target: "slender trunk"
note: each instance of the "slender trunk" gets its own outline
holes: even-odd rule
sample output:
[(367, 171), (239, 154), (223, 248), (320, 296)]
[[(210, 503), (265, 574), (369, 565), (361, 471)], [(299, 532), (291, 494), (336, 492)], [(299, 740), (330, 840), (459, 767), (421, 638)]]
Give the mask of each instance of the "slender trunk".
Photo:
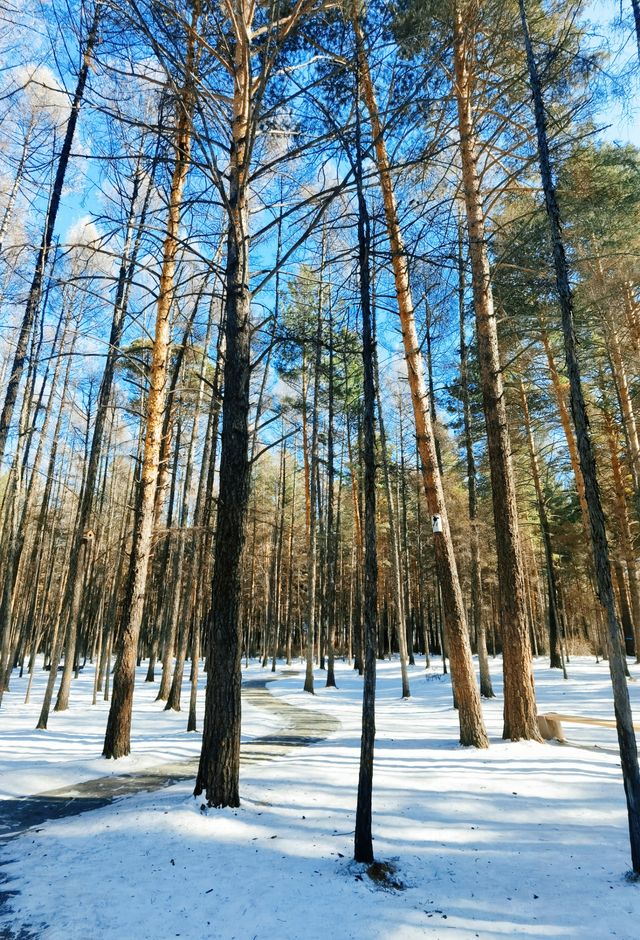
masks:
[(482, 585), (477, 513), (477, 489), (476, 468), (471, 426), (471, 412), (468, 377), (468, 355), (465, 325), (465, 296), (466, 292), (462, 234), (462, 226), (460, 222), (458, 245), (460, 357), (460, 378), (466, 458), (469, 518), (470, 523), (471, 585), (472, 615), (478, 653), (481, 695), (485, 698), (495, 698), (491, 680), (486, 639), (486, 623), (482, 608)]
[(631, 470), (635, 494), (635, 503), (640, 509), (640, 441), (633, 404), (618, 334), (615, 324), (609, 319), (606, 332), (613, 370), (613, 374), (620, 404), (629, 454), (629, 463)]
[(0, 253), (2, 252), (4, 241), (22, 180), (27, 160), (31, 138), (36, 118), (32, 117), (29, 122), (26, 129), (20, 157), (14, 178), (0, 226)]
[(323, 607), (326, 624), (327, 650), (328, 658), (326, 687), (336, 687), (335, 672), (335, 592), (337, 569), (337, 551), (338, 539), (336, 522), (334, 518), (334, 494), (335, 478), (334, 455), (334, 414), (335, 410), (334, 399), (334, 331), (332, 298), (329, 297), (329, 321), (328, 325), (329, 337), (328, 416), (327, 439), (327, 502), (326, 525), (326, 570)]
[(354, 844), (354, 858), (356, 862), (372, 863), (374, 859), (372, 839), (372, 799), (375, 728), (376, 646), (378, 604), (377, 580), (378, 576), (376, 518), (375, 410), (374, 345), (374, 329), (371, 304), (370, 283), (370, 230), (368, 210), (362, 188), (362, 160), (360, 142), (359, 102), (356, 102), (356, 177), (358, 196), (358, 248), (360, 303), (362, 313), (363, 347), (362, 352), (364, 376), (363, 383), (363, 452), (364, 474), (365, 554), (364, 579), (364, 673), (361, 744)]
[[(626, 498), (626, 490), (621, 462), (619, 454), (617, 437), (612, 414), (605, 401), (603, 410), (613, 478), (613, 487), (615, 514), (617, 523), (618, 537), (627, 570), (632, 610), (632, 621), (636, 661), (640, 663), (640, 582)], [(601, 388), (605, 383), (601, 379)]]
[(285, 632), (286, 632), (286, 661), (287, 665), (291, 665), (292, 651), (292, 634), (293, 618), (292, 614), (293, 600), (294, 574), (295, 515), (296, 505), (297, 462), (295, 458), (296, 448), (294, 442), (294, 459), (292, 489), (291, 500), (291, 512), (289, 526), (288, 557), (288, 563), (287, 606)]
[[(46, 730), (57, 676), (58, 665), (61, 657), (65, 636), (65, 631), (61, 622), (63, 611), (59, 609), (56, 616), (54, 633), (54, 637), (51, 644), (50, 663), (50, 670), (38, 722), (36, 728), (40, 730)], [(57, 442), (61, 429), (68, 386), (70, 378), (72, 359), (70, 354), (67, 363), (63, 383), (60, 408), (54, 429), (52, 450), (50, 454), (47, 476), (48, 480), (53, 478), (57, 453)], [(66, 626), (66, 619), (63, 625)]]
[(640, 769), (628, 689), (624, 672), (626, 662), (622, 654), (609, 561), (609, 552), (604, 514), (600, 494), (590, 429), (583, 392), (574, 326), (573, 301), (556, 191), (553, 179), (547, 132), (547, 120), (542, 87), (530, 37), (524, 0), (518, 0), (534, 108), (539, 163), (552, 242), (558, 297), (560, 306), (571, 397), (571, 405), (589, 511), (599, 599), (606, 616), (609, 640), (609, 663), (613, 689), (615, 714), (628, 815), (631, 855), (634, 873), (640, 874)]
[(577, 445), (566, 402), (565, 391), (556, 364), (547, 329), (545, 323), (541, 321), (541, 339), (545, 352), (560, 418), (568, 449), (581, 511), (584, 532), (586, 537), (590, 539), (590, 529), (589, 512), (586, 499), (584, 482), (581, 470)]
[[(2, 640), (2, 651), (0, 655), (0, 702), (11, 670), (10, 652), (12, 632), (16, 624), (19, 592), (19, 574), (31, 504), (32, 486), (37, 462), (26, 490), (23, 495), (26, 460), (17, 451), (9, 474), (8, 483), (5, 489), (3, 510), (4, 518), (3, 534), (5, 547), (4, 563), (2, 567), (2, 600), (0, 604), (0, 636)], [(67, 309), (60, 316), (51, 354), (58, 352), (47, 409), (42, 431), (44, 433), (50, 419), (59, 373), (63, 360), (62, 356), (69, 319), (69, 313)], [(69, 354), (61, 396), (61, 401), (52, 448), (54, 456), (57, 449), (56, 436), (59, 431), (61, 418), (64, 412), (74, 343), (68, 349)], [(35, 417), (29, 421), (30, 401), (28, 395), (23, 402), (20, 419), (22, 430), (21, 439), (29, 435), (25, 425), (34, 423)], [(27, 561), (32, 562), (40, 544), (37, 539)], [(59, 351), (57, 347), (57, 335), (64, 322)], [(40, 514), (40, 523), (44, 523), (44, 516)], [(44, 488), (50, 493), (50, 485)], [(51, 463), (48, 472), (52, 473)]]
[(403, 605), (404, 619), (403, 626), (409, 666), (415, 665), (412, 624), (411, 617), (411, 576), (408, 531), (407, 496), (407, 474), (405, 466), (404, 437), (404, 426), (402, 400), (399, 396), (399, 439), (400, 471), (398, 485), (398, 494), (399, 514), (401, 522), (400, 529), (398, 536), (401, 541), (402, 564), (404, 572), (404, 590)]
[(282, 453), (281, 476), (279, 490), (279, 516), (276, 521), (276, 532), (275, 559), (273, 575), (272, 600), (272, 672), (276, 672), (277, 657), (280, 641), (282, 585), (282, 562), (284, 542), (286, 490), (286, 450), (283, 438)]
[(354, 667), (362, 675), (363, 669), (361, 634), (360, 575), (363, 565), (363, 558), (364, 554), (359, 490), (357, 476), (357, 472), (351, 439), (351, 426), (349, 416), (347, 414), (346, 423), (347, 451), (349, 460), (353, 514), (353, 521), (355, 533), (354, 547), (355, 563), (355, 568), (352, 572), (352, 596), (351, 615), (349, 620), (350, 628), (350, 660), (353, 651)]
[(85, 583), (89, 573), (89, 565), (96, 534), (91, 530), (87, 530), (83, 533), (81, 550), (78, 554), (74, 574), (70, 581), (73, 585), (73, 592), (68, 614), (67, 635), (67, 642), (65, 648), (65, 659), (63, 672), (54, 711), (63, 711), (68, 708), (71, 682), (74, 669), (78, 635), (77, 626), (83, 602), (85, 589)]
[(239, 806), (242, 629), (239, 614), (242, 557), (250, 487), (249, 440), (249, 402), (251, 316), (248, 189), (250, 124), (253, 109), (250, 28), (253, 11), (242, 2), (236, 9), (245, 31), (235, 37), (232, 142), (230, 155), (228, 204), (229, 224), (227, 247), (225, 314), (226, 348), (224, 367), (224, 395), (222, 409), (222, 439), (211, 612), (208, 625), (206, 698), (202, 749), (194, 793), (197, 797), (204, 792), (208, 806)]
[[(519, 390), (522, 413), (529, 454), (531, 472), (533, 480), (545, 556), (545, 565), (547, 574), (549, 639), (550, 668), (563, 668), (563, 664), (558, 633), (559, 628), (557, 579), (553, 557), (550, 527), (546, 507), (531, 424), (528, 402), (523, 383), (520, 378)], [(565, 669), (563, 677), (567, 678)]]
[(378, 369), (377, 347), (374, 347), (375, 386), (376, 385), (381, 458), (386, 501), (392, 571), (392, 592), (395, 610), (396, 631), (400, 659), (402, 698), (410, 698), (410, 687), (408, 669), (408, 656), (403, 597), (402, 572), (396, 522), (396, 515), (390, 477), (385, 426), (381, 404)]
[(473, 80), (471, 72), (468, 28), (463, 20), (461, 5), (456, 2), (454, 12), (454, 64), (462, 172), (472, 276), (478, 356), (490, 467), (500, 595), (500, 608), (503, 648), (504, 697), (504, 738), (541, 740), (537, 720), (530, 640), (526, 612), (526, 591), (510, 440), (493, 299), (478, 168), (478, 147), (472, 109)]
[[(157, 606), (158, 612), (162, 620), (162, 674), (156, 701), (167, 701), (172, 683), (172, 671), (176, 642), (180, 596), (179, 578), (184, 554), (184, 541), (179, 530), (176, 534), (173, 529), (173, 509), (177, 501), (177, 489), (179, 470), (179, 457), (182, 438), (182, 420), (178, 418), (176, 429), (172, 472), (165, 544), (158, 576), (160, 583), (157, 588), (160, 596)], [(154, 510), (154, 522), (158, 523), (161, 506), (158, 501), (158, 489), (156, 495)], [(167, 579), (167, 571), (173, 572)], [(169, 429), (168, 434), (170, 440), (172, 433)], [(167, 439), (163, 430), (163, 441)], [(171, 565), (167, 564), (171, 558)]]
[[(146, 425), (137, 512), (127, 588), (120, 627), (119, 646), (114, 673), (112, 696), (102, 756), (113, 758), (125, 757), (130, 751), (130, 737), (137, 651), (142, 618), (153, 535), (155, 500), (162, 441), (163, 418), (165, 408), (170, 346), (170, 317), (174, 286), (174, 272), (179, 243), (180, 208), (190, 161), (191, 135), (191, 116), (193, 108), (193, 92), (191, 86), (195, 61), (193, 29), (191, 30), (185, 67), (187, 83), (181, 96), (175, 144), (175, 159), (170, 187), (168, 216), (164, 242), (146, 411)], [(192, 28), (196, 25), (198, 13), (196, 4), (192, 16)]]
[(30, 335), (40, 302), (44, 275), (51, 246), (78, 118), (98, 36), (101, 5), (99, 0), (94, 7), (93, 18), (89, 30), (81, 67), (78, 76), (70, 113), (58, 162), (44, 229), (17, 341), (2, 409), (0, 413), (0, 460), (4, 455), (26, 358)]
[(359, 75), (363, 98), (369, 114), (374, 139), (376, 167), (383, 196), (387, 233), (389, 238), (398, 306), (419, 451), (421, 457), (426, 498), (432, 518), (438, 518), (440, 531), (434, 533), (434, 547), (439, 579), (442, 587), (449, 634), (452, 665), (456, 674), (456, 689), (459, 701), (460, 740), (463, 745), (488, 746), (488, 739), (482, 715), (479, 691), (476, 685), (463, 601), (448, 520), (441, 478), (438, 470), (436, 450), (411, 295), (407, 258), (403, 243), (393, 191), (390, 166), (372, 80), (365, 51), (364, 40), (359, 23), (355, 19), (353, 24), (358, 46)]
[[(307, 615), (306, 638), (306, 663), (304, 691), (314, 694), (313, 660), (316, 616), (317, 556), (317, 523), (318, 519), (317, 506), (318, 484), (317, 486), (319, 421), (319, 393), (320, 383), (323, 287), (322, 278), (319, 285), (319, 296), (318, 300), (312, 417), (312, 428), (310, 474), (310, 507), (309, 544), (307, 560)], [(324, 263), (324, 235), (323, 233), (321, 271)]]
[(307, 405), (308, 389), (306, 347), (302, 350), (302, 373), (301, 377), (302, 391), (302, 433), (303, 455), (304, 479), (305, 507), (305, 518), (307, 541), (309, 540), (309, 534), (311, 515), (310, 469), (309, 464), (308, 431)]

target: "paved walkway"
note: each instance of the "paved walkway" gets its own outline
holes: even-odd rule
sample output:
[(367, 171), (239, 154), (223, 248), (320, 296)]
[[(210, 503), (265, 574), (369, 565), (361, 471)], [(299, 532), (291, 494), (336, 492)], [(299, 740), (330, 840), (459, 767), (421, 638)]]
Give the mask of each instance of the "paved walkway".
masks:
[[(0, 846), (23, 833), (50, 820), (73, 816), (109, 805), (116, 800), (129, 795), (161, 789), (185, 780), (195, 780), (199, 760), (190, 760), (163, 764), (138, 773), (107, 776), (16, 800), (0, 800)], [(243, 700), (256, 707), (269, 711), (280, 720), (282, 727), (278, 732), (253, 739), (241, 745), (241, 765), (246, 766), (281, 757), (298, 748), (321, 742), (337, 731), (341, 726), (339, 720), (328, 714), (294, 706), (269, 694), (267, 685), (279, 676), (243, 681), (242, 690)], [(0, 925), (0, 940), (37, 940), (37, 935), (28, 930), (14, 932), (11, 927)], [(0, 870), (0, 917), (7, 914), (14, 891), (2, 890), (6, 877)], [(280, 675), (293, 675), (291, 671)]]
[[(49, 820), (68, 817), (105, 806), (120, 798), (140, 792), (151, 791), (167, 787), (182, 781), (196, 778), (198, 759), (161, 764), (143, 771), (102, 777), (20, 799), (0, 800), (0, 840), (10, 839)], [(283, 727), (278, 732), (253, 739), (241, 745), (241, 765), (246, 766), (270, 760), (287, 754), (297, 748), (321, 742), (340, 728), (340, 722), (331, 715), (313, 710), (302, 709), (272, 696), (266, 686), (278, 677), (251, 679), (242, 684), (243, 701), (270, 712), (283, 723)]]

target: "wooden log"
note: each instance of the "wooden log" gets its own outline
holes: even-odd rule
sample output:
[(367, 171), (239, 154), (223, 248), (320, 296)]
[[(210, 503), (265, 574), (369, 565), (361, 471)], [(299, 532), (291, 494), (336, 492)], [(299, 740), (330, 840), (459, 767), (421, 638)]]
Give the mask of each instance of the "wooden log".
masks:
[[(616, 729), (616, 720), (608, 719), (591, 718), (583, 716), (575, 716), (562, 714), (551, 712), (552, 713), (540, 714), (537, 717), (540, 733), (544, 740), (551, 740), (555, 739), (563, 742), (566, 741), (562, 726), (562, 722), (595, 726)], [(634, 729), (640, 732), (640, 724), (634, 722)]]

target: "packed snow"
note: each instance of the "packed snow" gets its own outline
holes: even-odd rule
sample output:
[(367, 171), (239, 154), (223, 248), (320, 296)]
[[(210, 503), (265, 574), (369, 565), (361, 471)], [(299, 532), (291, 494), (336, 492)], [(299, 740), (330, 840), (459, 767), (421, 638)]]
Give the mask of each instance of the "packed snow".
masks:
[[(338, 689), (324, 688), (325, 674), (316, 669), (316, 695), (301, 691), (303, 675), (280, 677), (268, 688), (289, 703), (338, 716), (342, 729), (323, 742), (241, 770), (241, 808), (204, 811), (188, 783), (120, 800), (110, 807), (44, 825), (6, 843), (1, 854), (11, 910), (0, 923), (0, 936), (30, 935), (48, 940), (163, 940), (174, 937), (231, 940), (289, 940), (330, 935), (339, 938), (497, 938), (514, 937), (637, 939), (640, 934), (640, 886), (624, 877), (630, 867), (625, 803), (614, 730), (567, 724), (568, 745), (502, 742), (500, 660), (491, 663), (496, 699), (483, 705), (492, 745), (486, 752), (459, 747), (450, 683), (436, 658), (427, 672), (421, 660), (411, 669), (412, 699), (401, 701), (398, 662), (378, 662), (377, 731), (374, 789), (375, 858), (393, 865), (392, 885), (372, 879), (352, 858), (359, 750), (362, 681), (346, 663), (337, 664)], [(48, 732), (34, 732), (46, 674), (38, 674), (30, 706), (22, 705), (26, 680), (14, 679), (0, 711), (0, 772), (3, 797), (25, 795), (101, 775), (197, 755), (200, 736), (185, 733), (186, 713), (164, 712), (141, 668), (136, 694), (132, 758), (110, 763), (100, 757), (107, 705), (91, 706), (92, 675), (89, 666), (73, 686), (70, 712), (52, 715)], [(577, 657), (570, 662), (567, 682), (541, 658), (535, 665), (539, 710), (604, 718), (614, 715), (607, 664)], [(242, 732), (246, 739), (277, 728), (278, 717), (247, 707)], [(629, 684), (636, 714), (640, 714), (638, 683)], [(245, 677), (269, 676), (254, 663), (245, 670)]]
[[(54, 697), (46, 731), (35, 730), (49, 674), (40, 668), (35, 672), (29, 704), (24, 704), (27, 677), (19, 679), (16, 671), (0, 708), (0, 799), (35, 794), (102, 776), (140, 771), (167, 761), (195, 758), (200, 754), (201, 735), (186, 732), (189, 685), (185, 679), (181, 712), (165, 711), (165, 702), (156, 701), (162, 666), (156, 669), (156, 683), (145, 683), (146, 665), (137, 669), (134, 717), (131, 738), (132, 754), (118, 761), (107, 761), (101, 757), (109, 706), (100, 692), (94, 707), (90, 704), (93, 696), (94, 670), (88, 663), (72, 684), (69, 711), (54, 712)], [(243, 729), (245, 740), (273, 730), (274, 718), (248, 705), (243, 714)], [(205, 690), (200, 686), (197, 706), (198, 728), (201, 728)]]

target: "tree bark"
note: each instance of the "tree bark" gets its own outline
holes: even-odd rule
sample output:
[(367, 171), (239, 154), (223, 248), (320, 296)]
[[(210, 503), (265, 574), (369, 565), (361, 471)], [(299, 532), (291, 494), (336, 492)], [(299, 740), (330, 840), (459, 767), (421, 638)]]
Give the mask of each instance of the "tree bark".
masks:
[(386, 433), (380, 397), (378, 366), (377, 347), (374, 345), (374, 357), (375, 381), (378, 409), (378, 422), (380, 438), (380, 448), (386, 501), (392, 573), (392, 594), (394, 602), (396, 626), (401, 672), (401, 682), (402, 698), (410, 698), (410, 686), (408, 670), (408, 656), (403, 597), (402, 574), (395, 509), (390, 478)]
[(241, 561), (249, 496), (250, 470), (248, 444), (251, 315), (248, 187), (252, 109), (251, 26), (253, 9), (242, 1), (234, 10), (242, 28), (234, 38), (234, 82), (232, 136), (229, 169), (227, 260), (226, 264), (224, 396), (222, 410), (222, 439), (211, 612), (208, 625), (207, 664), (207, 683), (202, 747), (194, 795), (205, 793), (207, 806), (239, 806), (239, 767), (240, 751), (242, 630), (239, 616)]
[(637, 47), (638, 57), (640, 62), (640, 0), (631, 0), (633, 13)]
[(143, 612), (155, 517), (155, 501), (161, 452), (163, 420), (166, 401), (170, 343), (170, 317), (174, 287), (174, 272), (179, 243), (179, 230), (182, 196), (190, 164), (192, 114), (194, 105), (192, 84), (195, 61), (195, 42), (194, 35), (198, 12), (197, 3), (193, 10), (185, 66), (186, 83), (180, 97), (175, 143), (175, 159), (170, 186), (168, 215), (164, 242), (146, 411), (146, 426), (136, 519), (127, 589), (120, 626), (119, 645), (113, 679), (111, 702), (102, 756), (113, 758), (125, 757), (130, 751), (130, 738), (137, 649)]
[(16, 401), (26, 359), (29, 339), (41, 297), (43, 281), (50, 249), (52, 245), (55, 226), (79, 114), (98, 36), (98, 30), (101, 12), (101, 1), (97, 0), (84, 52), (58, 163), (41, 243), (38, 253), (10, 372), (4, 401), (0, 415), (0, 459), (4, 456)]
[[(314, 695), (314, 676), (313, 669), (316, 616), (317, 556), (317, 529), (318, 515), (317, 511), (318, 479), (318, 442), (319, 398), (321, 355), (323, 291), (322, 274), (319, 289), (315, 350), (314, 385), (312, 411), (312, 433), (310, 459), (310, 504), (309, 535), (307, 564), (306, 668), (305, 672), (304, 691)], [(321, 255), (321, 271), (323, 270), (325, 245), (323, 232)]]
[[(623, 472), (619, 454), (617, 437), (612, 415), (605, 400), (603, 410), (612, 471), (615, 513), (619, 543), (627, 570), (632, 611), (632, 625), (636, 658), (636, 662), (640, 662), (640, 582), (634, 548), (628, 509), (626, 499)], [(605, 383), (601, 379), (601, 386)]]
[(553, 557), (551, 533), (540, 475), (527, 398), (522, 379), (519, 380), (519, 388), (523, 419), (529, 454), (530, 463), (544, 548), (549, 601), (548, 608), (550, 668), (562, 668), (567, 679), (562, 656), (560, 651), (558, 605), (557, 579)]
[(368, 210), (362, 187), (362, 159), (360, 139), (359, 101), (356, 101), (356, 178), (358, 197), (358, 249), (360, 300), (362, 315), (363, 343), (362, 353), (364, 377), (363, 382), (363, 443), (365, 534), (364, 595), (364, 672), (361, 743), (354, 845), (354, 858), (356, 862), (372, 863), (374, 859), (372, 839), (372, 799), (375, 732), (376, 644), (378, 604), (377, 580), (378, 576), (376, 518), (375, 394), (375, 348), (370, 286), (370, 227)]
[(465, 324), (465, 276), (462, 246), (462, 223), (460, 223), (458, 245), (459, 294), (460, 352), (460, 378), (467, 471), (467, 485), (470, 528), (471, 577), (471, 589), (472, 611), (478, 653), (481, 695), (485, 698), (495, 698), (490, 675), (486, 637), (486, 621), (483, 615), (481, 569), (478, 533), (476, 468), (471, 427), (471, 413), (468, 378), (468, 357)]
[(627, 808), (633, 871), (640, 875), (640, 769), (628, 689), (624, 672), (625, 662), (621, 649), (609, 560), (609, 548), (588, 418), (584, 399), (574, 326), (573, 302), (559, 210), (549, 151), (546, 113), (541, 82), (532, 46), (524, 0), (518, 0), (534, 108), (539, 164), (552, 243), (558, 298), (561, 312), (567, 370), (570, 384), (571, 406), (589, 512), (599, 598), (606, 616), (609, 641), (609, 664), (613, 689), (614, 705)]
[(460, 2), (454, 6), (454, 42), (455, 93), (457, 103), (461, 161), (471, 267), (479, 366), (488, 445), (500, 592), (500, 615), (502, 630), (504, 689), (504, 738), (541, 740), (538, 728), (530, 642), (526, 612), (526, 592), (510, 441), (487, 248), (478, 166), (478, 148), (472, 108), (473, 81), (469, 61), (469, 42)]
[(0, 254), (2, 251), (5, 237), (12, 215), (26, 165), (31, 137), (35, 123), (35, 118), (32, 116), (26, 128), (21, 153), (11, 189), (0, 225)]
[(359, 73), (362, 95), (370, 118), (374, 143), (376, 168), (383, 197), (387, 232), (391, 248), (391, 255), (416, 432), (427, 502), (431, 515), (440, 517), (442, 533), (434, 533), (434, 548), (439, 579), (441, 584), (449, 634), (451, 659), (459, 705), (460, 741), (465, 745), (488, 747), (488, 739), (482, 716), (479, 691), (476, 685), (462, 595), (447, 515), (443, 489), (437, 463), (437, 456), (412, 301), (406, 252), (404, 248), (392, 184), (390, 167), (372, 79), (368, 65), (363, 35), (359, 22), (354, 18), (353, 26), (357, 41)]

